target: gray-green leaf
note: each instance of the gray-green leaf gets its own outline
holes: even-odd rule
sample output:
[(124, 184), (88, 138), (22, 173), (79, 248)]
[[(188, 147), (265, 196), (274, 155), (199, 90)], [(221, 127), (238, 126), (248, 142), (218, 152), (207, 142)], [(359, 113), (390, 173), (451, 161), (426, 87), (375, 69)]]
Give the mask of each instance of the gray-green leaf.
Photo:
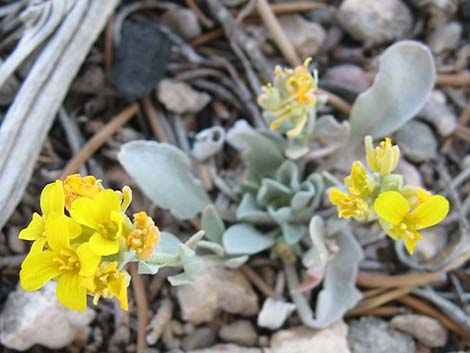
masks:
[(362, 142), (364, 136), (370, 135), (376, 139), (390, 134), (402, 126), (420, 111), (427, 100), (433, 88), (435, 79), (435, 69), (432, 54), (426, 46), (418, 42), (406, 40), (394, 44), (385, 51), (380, 59), (380, 68), (372, 87), (358, 97), (353, 105), (349, 121), (351, 125), (351, 137), (354, 142)]
[(209, 204), (210, 200), (206, 192), (200, 182), (193, 177), (190, 170), (190, 160), (183, 152), (174, 146), (153, 141), (133, 141), (123, 145), (118, 155), (119, 160), (129, 174), (135, 179), (137, 183), (148, 197), (158, 205), (164, 209), (168, 209), (177, 217), (181, 219), (190, 219), (203, 210), (205, 206)]
[(238, 255), (249, 255), (254, 254), (269, 248), (274, 244), (274, 239), (264, 235), (248, 224), (237, 224), (228, 228), (225, 232), (223, 238), (223, 244), (227, 254)]

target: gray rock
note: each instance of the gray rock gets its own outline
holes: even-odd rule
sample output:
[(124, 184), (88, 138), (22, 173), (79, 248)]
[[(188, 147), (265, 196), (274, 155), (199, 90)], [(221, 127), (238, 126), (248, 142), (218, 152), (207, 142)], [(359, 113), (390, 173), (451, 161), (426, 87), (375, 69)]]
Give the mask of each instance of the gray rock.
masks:
[(159, 83), (157, 95), (160, 102), (164, 104), (167, 109), (177, 113), (196, 113), (202, 109), (210, 102), (211, 98), (207, 93), (195, 91), (191, 86), (186, 83), (168, 79), (164, 79)]
[(338, 85), (343, 86), (354, 91), (359, 93), (365, 91), (370, 85), (369, 81), (363, 69), (358, 66), (349, 64), (341, 64), (328, 69), (325, 74), (322, 78), (322, 82), (332, 83)]
[(271, 339), (270, 349), (266, 349), (265, 353), (346, 353), (350, 353), (346, 338), (348, 330), (348, 326), (342, 321), (340, 321), (327, 328), (319, 330), (314, 330), (303, 326), (277, 332)]
[(250, 284), (241, 272), (233, 270), (228, 270), (220, 266), (211, 266), (202, 271), (192, 286), (182, 286), (177, 288), (177, 298), (182, 311), (183, 319), (191, 322), (197, 324), (204, 322), (209, 322), (221, 311), (225, 311), (234, 314), (238, 314), (244, 316), (252, 316), (257, 314), (259, 308), (257, 296)]
[(457, 22), (449, 22), (451, 23), (446, 23), (434, 29), (428, 36), (427, 41), (433, 53), (438, 54), (446, 51), (453, 50), (457, 49), (460, 43), (462, 36), (462, 26)]
[(301, 58), (306, 58), (315, 55), (325, 40), (326, 34), (322, 26), (316, 23), (308, 21), (299, 15), (284, 15), (279, 17), (279, 21), (287, 36)]
[(349, 325), (348, 342), (352, 353), (416, 353), (416, 346), (414, 340), (408, 335), (389, 329), (386, 321), (373, 317), (364, 317), (359, 320), (352, 321)]
[(172, 30), (183, 38), (189, 41), (201, 35), (202, 32), (201, 27), (196, 16), (192, 10), (185, 8), (179, 8), (167, 11), (162, 17), (162, 23), (169, 27)]
[(231, 344), (218, 344), (218, 345), (208, 348), (205, 349), (188, 351), (187, 353), (263, 353), (260, 349), (256, 348), (246, 348)]
[(211, 328), (207, 327), (200, 327), (202, 328), (197, 328), (194, 332), (187, 336), (182, 340), (182, 348), (186, 351), (194, 349), (205, 348), (214, 344), (216, 337), (214, 332)]
[(55, 290), (56, 286), (55, 282), (49, 282), (40, 290), (32, 292), (25, 292), (19, 285), (14, 292), (10, 293), (0, 316), (0, 341), (3, 345), (12, 349), (23, 351), (37, 344), (53, 349), (63, 348), (79, 337), (85, 337), (90, 330), (89, 325), (96, 313), (88, 307), (84, 313), (68, 309), (56, 300)]
[(239, 320), (229, 324), (223, 324), (221, 328), (218, 333), (220, 338), (224, 341), (238, 344), (246, 346), (251, 346), (256, 344), (258, 340), (257, 334), (253, 325), (250, 321), (244, 320)]
[(341, 5), (337, 14), (337, 18), (342, 28), (354, 38), (360, 41), (375, 44), (379, 44), (389, 42), (393, 40), (401, 38), (409, 32), (413, 23), (413, 19), (410, 10), (399, 0), (344, 0)]
[(426, 229), (419, 232), (423, 235), (423, 239), (418, 242), (417, 243), (415, 250), (416, 255), (421, 262), (425, 262), (431, 260), (444, 250), (447, 243), (447, 234), (448, 232), (445, 228), (436, 226), (430, 229)]
[(430, 127), (424, 123), (416, 120), (412, 120), (396, 132), (395, 136), (401, 151), (406, 157), (415, 162), (422, 162), (436, 158), (437, 154), (437, 141)]
[(414, 315), (411, 314), (407, 315), (399, 315), (394, 317), (390, 322), (390, 326), (396, 329), (411, 335), (424, 344), (429, 347), (442, 347), (446, 344), (448, 337), (448, 332), (436, 319), (422, 315)]
[(445, 95), (440, 91), (435, 90), (432, 94), (421, 111), (418, 115), (424, 120), (430, 123), (435, 127), (437, 131), (441, 136), (445, 137), (451, 134), (456, 130), (457, 126), (457, 116), (450, 107), (446, 104), (447, 102)]

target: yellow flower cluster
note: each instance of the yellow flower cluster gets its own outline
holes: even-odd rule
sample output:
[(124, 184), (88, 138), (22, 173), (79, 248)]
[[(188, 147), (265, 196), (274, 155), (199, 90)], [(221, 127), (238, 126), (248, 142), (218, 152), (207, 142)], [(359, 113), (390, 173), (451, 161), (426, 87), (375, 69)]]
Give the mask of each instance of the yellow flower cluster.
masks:
[[(66, 177), (64, 182), (58, 180), (45, 186), (41, 194), (40, 203), (42, 214), (34, 213), (28, 226), (20, 232), (19, 239), (33, 241), (31, 248), (22, 265), (20, 273), (20, 283), (25, 290), (37, 290), (50, 280), (57, 280), (56, 296), (60, 302), (69, 308), (81, 311), (85, 311), (87, 294), (93, 296), (93, 303), (97, 303), (100, 297), (110, 298), (115, 296), (124, 310), (128, 308), (127, 289), (130, 278), (127, 272), (118, 270), (118, 263), (106, 257), (125, 251), (135, 251), (137, 257), (144, 260), (150, 258), (159, 241), (159, 232), (152, 219), (142, 212), (133, 215), (139, 219), (139, 224), (133, 224), (125, 213), (132, 199), (131, 189), (125, 186), (121, 192), (103, 188), (101, 181), (92, 176), (82, 177), (77, 174)], [(133, 242), (136, 232), (145, 240), (140, 242)]]
[(261, 107), (269, 112), (275, 119), (268, 118), (271, 130), (279, 130), (284, 123), (288, 127), (287, 136), (293, 138), (300, 135), (308, 119), (310, 111), (315, 105), (317, 100), (314, 94), (317, 87), (317, 81), (308, 70), (308, 66), (312, 58), (304, 60), (304, 64), (293, 69), (283, 69), (277, 66), (274, 72), (275, 77), (273, 83), (263, 87), (261, 95), (258, 98), (258, 103)]
[(345, 178), (346, 193), (338, 189), (332, 189), (329, 195), (330, 201), (337, 206), (339, 218), (353, 218), (357, 220), (373, 219), (377, 218), (385, 232), (392, 238), (396, 240), (403, 240), (407, 250), (412, 256), (417, 241), (423, 238), (419, 230), (435, 225), (444, 219), (449, 210), (449, 201), (441, 195), (434, 195), (420, 187), (406, 185), (402, 187), (402, 176), (391, 173), (397, 168), (400, 155), (399, 146), (392, 146), (391, 141), (388, 137), (374, 149), (371, 136), (365, 137), (366, 159), (369, 168), (373, 173), (369, 174), (360, 161), (354, 162), (349, 176)]

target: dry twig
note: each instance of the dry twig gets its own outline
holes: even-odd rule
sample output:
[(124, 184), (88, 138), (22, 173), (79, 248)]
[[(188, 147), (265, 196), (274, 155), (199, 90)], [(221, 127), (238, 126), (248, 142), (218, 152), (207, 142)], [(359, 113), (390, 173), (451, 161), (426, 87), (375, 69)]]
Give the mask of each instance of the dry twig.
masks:
[(129, 263), (129, 271), (132, 278), (132, 285), (136, 302), (137, 308), (138, 323), (137, 332), (138, 337), (137, 340), (137, 352), (141, 353), (147, 348), (146, 333), (147, 326), (148, 322), (148, 304), (143, 277), (143, 275), (138, 274), (137, 267), (137, 263)]

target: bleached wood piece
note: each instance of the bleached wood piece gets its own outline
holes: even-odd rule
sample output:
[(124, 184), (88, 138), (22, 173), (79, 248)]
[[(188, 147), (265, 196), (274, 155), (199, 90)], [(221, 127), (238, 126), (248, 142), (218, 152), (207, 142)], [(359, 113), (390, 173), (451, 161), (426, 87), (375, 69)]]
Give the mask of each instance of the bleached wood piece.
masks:
[(104, 27), (108, 18), (114, 11), (120, 0), (76, 0), (72, 9), (52, 36), (33, 66), (5, 117), (0, 129), (0, 229), (4, 225), (13, 212), (20, 200), (33, 172), (35, 164), (46, 136), (71, 84), (91, 47)]

